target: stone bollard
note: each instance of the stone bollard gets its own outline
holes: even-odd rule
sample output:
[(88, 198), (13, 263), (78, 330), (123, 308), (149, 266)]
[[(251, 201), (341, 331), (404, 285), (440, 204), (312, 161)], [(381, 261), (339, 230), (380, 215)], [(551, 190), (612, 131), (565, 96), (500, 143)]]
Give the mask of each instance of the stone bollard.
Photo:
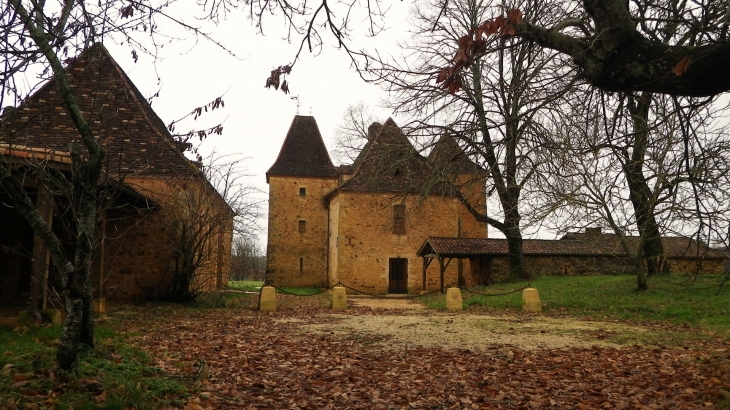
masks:
[(261, 288), (259, 303), (259, 311), (266, 311), (271, 312), (276, 311), (276, 297), (275, 288), (272, 286), (265, 286)]
[(522, 295), (522, 303), (523, 311), (530, 312), (540, 312), (542, 307), (539, 295), (538, 290), (534, 288), (524, 288)]
[(347, 300), (346, 289), (341, 286), (336, 286), (333, 288), (332, 295), (331, 308), (335, 310), (347, 310)]
[(463, 301), (461, 296), (460, 289), (456, 287), (452, 287), (447, 289), (446, 298), (446, 309), (452, 311), (463, 310)]
[(101, 298), (97, 298), (93, 300), (93, 302), (94, 312), (103, 314), (106, 313), (106, 309), (105, 298), (103, 297)]

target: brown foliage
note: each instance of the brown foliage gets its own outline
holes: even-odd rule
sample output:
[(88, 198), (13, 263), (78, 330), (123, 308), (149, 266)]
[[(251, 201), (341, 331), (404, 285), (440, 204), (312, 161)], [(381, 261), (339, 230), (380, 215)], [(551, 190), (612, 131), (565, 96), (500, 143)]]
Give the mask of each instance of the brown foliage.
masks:
[(481, 55), (486, 51), (487, 42), (485, 38), (490, 35), (497, 34), (500, 36), (511, 36), (516, 33), (516, 29), (515, 25), (522, 22), (522, 14), (520, 10), (516, 9), (512, 9), (508, 13), (507, 17), (499, 16), (491, 20), (486, 21), (466, 35), (458, 38), (458, 48), (452, 62), (453, 66), (442, 68), (439, 72), (436, 79), (437, 83), (443, 83), (442, 88), (453, 94), (461, 89), (462, 83), (460, 72), (462, 69), (467, 68)]

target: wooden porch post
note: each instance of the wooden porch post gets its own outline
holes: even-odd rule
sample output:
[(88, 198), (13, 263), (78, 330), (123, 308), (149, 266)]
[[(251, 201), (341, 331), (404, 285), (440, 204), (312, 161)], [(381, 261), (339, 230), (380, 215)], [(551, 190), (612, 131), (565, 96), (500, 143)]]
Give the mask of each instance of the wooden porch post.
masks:
[(444, 292), (444, 277), (445, 267), (443, 258), (439, 257), (438, 257), (440, 268), (440, 288), (442, 295)]
[(222, 227), (218, 234), (217, 258), (216, 269), (216, 290), (221, 290), (223, 287), (223, 257), (224, 247), (223, 243), (224, 233)]
[(423, 262), (422, 279), (422, 291), (425, 291), (426, 289), (426, 275), (427, 265), (428, 267), (426, 260), (428, 259), (425, 257), (422, 258)]
[(427, 269), (430, 265), (433, 260), (434, 256), (433, 254), (430, 254), (423, 257), (423, 282), (422, 286), (424, 291), (426, 290), (427, 280)]
[(99, 268), (98, 291), (98, 298), (105, 298), (104, 284), (105, 278), (105, 253), (106, 233), (106, 229), (107, 219), (106, 210), (102, 210), (101, 219), (102, 219), (100, 249)]
[[(34, 235), (32, 274), (32, 291), (30, 311), (34, 312), (38, 309), (39, 298), (42, 297), (41, 308), (45, 310), (47, 306), (49, 253), (46, 244), (36, 235)], [(50, 228), (52, 226), (53, 212), (53, 197), (45, 184), (40, 182), (37, 184), (38, 190), (36, 204), (36, 208), (42, 218)]]

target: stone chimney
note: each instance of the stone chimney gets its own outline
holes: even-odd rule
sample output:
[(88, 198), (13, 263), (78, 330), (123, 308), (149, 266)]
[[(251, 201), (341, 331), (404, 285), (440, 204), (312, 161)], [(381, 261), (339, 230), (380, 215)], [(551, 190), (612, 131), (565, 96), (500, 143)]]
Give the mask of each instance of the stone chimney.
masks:
[(588, 226), (585, 230), (586, 235), (590, 237), (597, 237), (601, 235), (601, 227), (594, 227), (588, 228)]
[(377, 133), (382, 129), (382, 125), (381, 124), (377, 122), (373, 122), (368, 128), (368, 135), (367, 140), (372, 141)]

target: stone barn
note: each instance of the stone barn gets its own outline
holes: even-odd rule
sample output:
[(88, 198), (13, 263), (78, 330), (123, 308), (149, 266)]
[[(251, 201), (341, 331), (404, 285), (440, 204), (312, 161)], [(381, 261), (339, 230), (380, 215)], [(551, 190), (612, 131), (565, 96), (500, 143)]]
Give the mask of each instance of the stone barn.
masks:
[[(170, 283), (180, 252), (179, 228), (187, 224), (197, 224), (210, 232), (197, 247), (202, 260), (196, 273), (196, 285), (207, 291), (228, 284), (233, 218), (229, 207), (204, 176), (199, 164), (186, 158), (183, 152), (187, 146), (176, 142), (162, 121), (102, 44), (96, 44), (66, 64), (74, 94), (94, 134), (106, 148), (108, 160), (99, 199), (100, 214), (93, 267), (93, 282), (95, 297), (117, 300), (138, 300), (158, 294)], [(13, 174), (31, 196), (41, 214), (71, 252), (74, 244), (67, 230), (73, 223), (73, 211), (60, 176), (72, 177), (70, 146), (78, 139), (76, 128), (67, 115), (54, 83), (51, 79), (18, 107), (5, 109), (0, 121), (0, 160), (11, 167)], [(43, 244), (35, 238), (32, 230), (15, 209), (5, 193), (0, 189), (0, 270), (0, 304), (27, 303), (31, 296), (34, 303), (45, 306), (58, 300), (54, 285), (58, 280)]]

